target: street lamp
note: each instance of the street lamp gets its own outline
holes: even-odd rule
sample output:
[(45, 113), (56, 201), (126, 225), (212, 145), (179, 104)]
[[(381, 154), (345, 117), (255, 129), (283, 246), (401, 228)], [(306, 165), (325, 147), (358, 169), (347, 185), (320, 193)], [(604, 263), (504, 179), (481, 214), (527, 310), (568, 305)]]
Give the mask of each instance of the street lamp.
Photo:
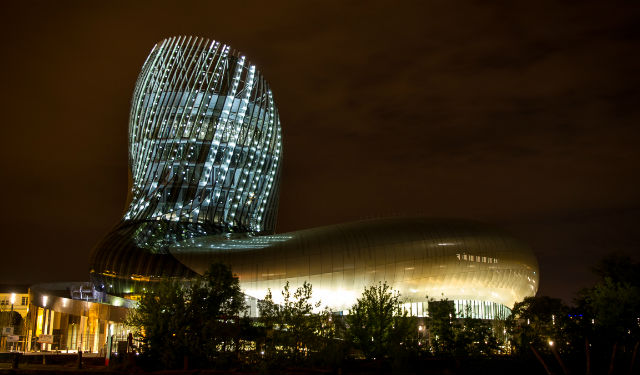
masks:
[[(13, 314), (14, 306), (16, 295), (15, 293), (11, 293), (10, 301), (11, 303), (10, 316), (9, 314), (10, 327), (14, 328), (13, 327)], [(13, 350), (15, 344), (13, 342), (12, 344), (12, 352)], [(13, 335), (13, 331), (11, 334)]]

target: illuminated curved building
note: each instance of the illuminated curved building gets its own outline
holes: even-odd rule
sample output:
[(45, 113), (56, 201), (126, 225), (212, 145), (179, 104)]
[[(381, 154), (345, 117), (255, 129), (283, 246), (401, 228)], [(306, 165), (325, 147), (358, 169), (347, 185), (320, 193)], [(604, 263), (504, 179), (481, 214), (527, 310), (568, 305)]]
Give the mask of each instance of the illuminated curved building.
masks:
[(482, 224), (457, 220), (413, 219), (382, 219), (323, 227), (282, 234), (274, 234), (281, 158), (281, 128), (272, 93), (259, 71), (243, 56), (226, 45), (200, 38), (180, 37), (165, 40), (156, 45), (145, 62), (135, 87), (130, 116), (129, 146), (132, 181), (131, 202), (121, 222), (94, 250), (91, 261), (91, 278), (99, 291), (118, 296), (137, 295), (156, 281), (168, 278), (188, 279), (202, 273), (214, 262), (228, 263), (239, 277), (242, 288), (247, 295), (261, 299), (270, 287), (275, 298), (287, 281), (294, 289), (306, 281), (312, 283), (314, 295), (335, 311), (347, 311), (366, 286), (386, 281), (406, 299), (406, 307), (413, 315), (424, 316), (428, 298), (453, 300), (458, 312), (470, 309), (475, 317), (492, 318), (506, 315), (514, 303), (537, 292), (538, 263), (530, 250), (512, 237)]
[(187, 278), (195, 276), (194, 272), (177, 261), (168, 252), (168, 247), (176, 242), (195, 237), (233, 232), (249, 232), (257, 234), (274, 233), (280, 167), (281, 131), (278, 114), (270, 88), (256, 67), (230, 46), (201, 38), (178, 37), (164, 40), (154, 47), (144, 64), (134, 90), (129, 123), (129, 157), (132, 177), (131, 202), (122, 221), (92, 252), (90, 277), (100, 290), (121, 295), (140, 293), (147, 282), (169, 277)]
[(500, 231), (480, 223), (460, 220), (416, 218), (392, 218), (341, 224), (270, 236), (253, 236), (246, 234), (201, 237), (182, 241), (171, 247), (170, 252), (182, 263), (199, 273), (205, 272), (210, 263), (219, 262), (231, 265), (245, 293), (258, 299), (263, 298), (270, 287), (276, 302), (281, 296), (279, 292), (287, 281), (294, 289), (307, 281), (312, 284), (314, 296), (335, 311), (349, 310), (366, 286), (387, 282), (405, 299), (405, 307), (415, 316), (426, 316), (428, 298), (452, 300), (458, 313), (466, 313), (468, 308), (474, 317), (491, 318), (509, 315), (508, 307), (537, 291), (538, 271), (537, 262), (531, 251), (519, 241)]

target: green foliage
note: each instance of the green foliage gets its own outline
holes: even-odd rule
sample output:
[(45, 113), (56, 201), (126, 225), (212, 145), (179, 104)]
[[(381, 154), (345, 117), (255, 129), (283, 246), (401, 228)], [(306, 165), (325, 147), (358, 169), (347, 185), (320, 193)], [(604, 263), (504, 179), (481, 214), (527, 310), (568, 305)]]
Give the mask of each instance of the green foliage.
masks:
[(598, 264), (594, 267), (593, 272), (600, 277), (601, 280), (609, 278), (615, 283), (625, 283), (637, 286), (640, 284), (640, 263), (634, 261), (628, 256), (614, 253), (607, 256), (598, 262)]
[(393, 291), (387, 283), (380, 283), (365, 289), (361, 297), (352, 308), (347, 319), (349, 325), (347, 333), (349, 338), (357, 348), (361, 350), (367, 358), (383, 358), (406, 346), (411, 339), (411, 334), (416, 326), (414, 319), (407, 318), (407, 312), (400, 309), (400, 294)]
[(569, 358), (584, 358), (586, 367), (592, 366), (598, 372), (602, 372), (609, 368), (609, 374), (614, 371), (616, 363), (632, 363), (637, 354), (634, 350), (640, 338), (640, 327), (637, 322), (640, 317), (640, 264), (632, 261), (628, 256), (612, 255), (600, 261), (593, 271), (600, 277), (594, 286), (580, 290), (575, 307), (570, 308), (557, 299), (546, 297), (530, 297), (515, 305), (507, 324), (515, 351), (519, 353), (529, 353), (531, 347), (540, 352), (551, 351), (553, 342), (554, 355), (560, 355)]
[(429, 299), (428, 307), (429, 317), (429, 328), (431, 347), (436, 355), (449, 355), (454, 353), (456, 346), (456, 331), (458, 327), (455, 309), (453, 302), (447, 299), (439, 300)]
[(528, 352), (530, 344), (538, 350), (548, 351), (551, 341), (557, 348), (566, 348), (569, 341), (568, 332), (569, 325), (572, 324), (568, 317), (569, 313), (569, 308), (560, 299), (543, 296), (538, 297), (527, 297), (521, 302), (516, 303), (512, 310), (512, 314), (507, 320), (507, 327), (509, 332), (512, 337), (512, 342), (515, 351), (521, 353)]
[(500, 346), (498, 341), (494, 334), (492, 323), (481, 319), (472, 319), (471, 314), (470, 307), (468, 307), (462, 325), (457, 327), (455, 338), (455, 353), (457, 357), (468, 356), (485, 356), (494, 354), (498, 352)]
[(637, 322), (640, 317), (640, 263), (633, 262), (630, 257), (618, 255), (610, 255), (602, 260), (594, 269), (595, 273), (601, 278), (593, 287), (581, 290), (576, 302), (588, 318), (587, 323), (592, 319), (594, 332), (600, 341), (631, 343), (640, 340), (640, 327)]
[(329, 337), (331, 332), (329, 328), (330, 314), (327, 310), (320, 314), (316, 314), (313, 310), (320, 307), (321, 302), (312, 303), (312, 285), (306, 281), (292, 295), (289, 288), (289, 282), (286, 283), (282, 292), (283, 304), (276, 304), (273, 300), (270, 289), (264, 299), (258, 302), (260, 313), (259, 322), (263, 325), (266, 331), (265, 349), (268, 355), (279, 353), (294, 359), (299, 359), (311, 351), (319, 350), (322, 346), (322, 337)]
[(188, 323), (185, 319), (186, 313), (186, 293), (182, 285), (174, 281), (164, 281), (158, 285), (153, 292), (149, 291), (142, 295), (137, 307), (128, 317), (126, 324), (134, 328), (134, 334), (141, 343), (141, 349), (145, 355), (155, 361), (160, 361), (164, 366), (174, 367), (178, 360), (188, 353), (186, 335), (188, 328)]
[(384, 282), (366, 288), (346, 318), (333, 315), (326, 309), (318, 313), (320, 302), (312, 303), (312, 285), (306, 282), (294, 291), (286, 284), (282, 292), (282, 304), (275, 304), (270, 290), (263, 301), (259, 301), (260, 317), (257, 321), (239, 316), (244, 307), (244, 299), (237, 280), (226, 266), (216, 264), (203, 276), (186, 284), (168, 280), (142, 296), (138, 309), (130, 317), (127, 323), (135, 327), (145, 356), (165, 368), (182, 367), (186, 357), (191, 367), (208, 367), (239, 358), (241, 353), (247, 364), (268, 369), (291, 365), (313, 365), (336, 370), (346, 358), (348, 348), (355, 348), (368, 358), (380, 359), (394, 370), (405, 370), (413, 363), (427, 355), (446, 357), (486, 357), (500, 352), (500, 341), (509, 339), (514, 353), (533, 355), (532, 347), (544, 356), (551, 356), (549, 343), (553, 342), (558, 355), (582, 359), (587, 343), (611, 358), (611, 347), (625, 347), (621, 352), (630, 352), (640, 335), (640, 328), (637, 323), (640, 309), (640, 267), (627, 258), (611, 257), (601, 262), (596, 271), (600, 277), (599, 283), (581, 292), (575, 309), (571, 309), (558, 299), (547, 297), (528, 297), (514, 306), (511, 317), (504, 321), (488, 321), (471, 318), (470, 310), (462, 317), (457, 317), (453, 301), (429, 299), (429, 318), (424, 319), (428, 330), (418, 329), (417, 318), (408, 317), (401, 307), (401, 295)]
[(244, 299), (240, 289), (238, 279), (234, 277), (229, 268), (221, 264), (213, 264), (208, 271), (201, 277), (192, 282), (189, 288), (189, 301), (186, 318), (190, 323), (190, 337), (191, 353), (195, 354), (196, 358), (211, 360), (221, 352), (227, 352), (236, 348), (235, 338), (239, 336), (239, 314), (245, 308)]
[(233, 276), (229, 268), (220, 264), (213, 264), (204, 275), (188, 284), (171, 281), (163, 281), (155, 288), (143, 294), (138, 306), (128, 318), (127, 324), (133, 327), (137, 337), (142, 344), (143, 355), (166, 368), (182, 367), (186, 357), (191, 365), (201, 366), (238, 347), (237, 339), (240, 335), (239, 313), (244, 309), (244, 300), (239, 287), (238, 279)]

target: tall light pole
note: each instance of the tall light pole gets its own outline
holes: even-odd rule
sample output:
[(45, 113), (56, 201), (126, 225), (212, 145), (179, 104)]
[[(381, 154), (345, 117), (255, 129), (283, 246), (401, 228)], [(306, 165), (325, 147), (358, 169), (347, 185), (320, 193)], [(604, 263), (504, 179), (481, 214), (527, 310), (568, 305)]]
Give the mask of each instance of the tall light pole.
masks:
[[(11, 308), (9, 317), (10, 321), (10, 327), (14, 328), (13, 327), (13, 314), (14, 306), (16, 295), (15, 293), (11, 293), (10, 302), (11, 300)], [(15, 343), (12, 343), (12, 352), (15, 345)], [(13, 332), (12, 333), (13, 335)]]

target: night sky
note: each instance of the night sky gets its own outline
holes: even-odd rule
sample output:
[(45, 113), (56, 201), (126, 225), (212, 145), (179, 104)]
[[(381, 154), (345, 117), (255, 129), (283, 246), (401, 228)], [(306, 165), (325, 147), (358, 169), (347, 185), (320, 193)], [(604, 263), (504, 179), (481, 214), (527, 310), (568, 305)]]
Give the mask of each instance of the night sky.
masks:
[(392, 216), (460, 217), (498, 225), (527, 242), (538, 256), (541, 270), (541, 294), (571, 300), (577, 290), (594, 281), (589, 267), (608, 252), (640, 253), (640, 4), (636, 1), (452, 2), (333, 1), (117, 2), (4, 2), (0, 4), (2, 108), (1, 130), (2, 196), (0, 283), (27, 283), (87, 280), (89, 251), (121, 219), (127, 194), (127, 141), (129, 106), (135, 82), (146, 56), (156, 42), (173, 35), (196, 35), (219, 40), (240, 50), (261, 69), (273, 89), (283, 128), (284, 167), (281, 181), (278, 232), (369, 218)]

